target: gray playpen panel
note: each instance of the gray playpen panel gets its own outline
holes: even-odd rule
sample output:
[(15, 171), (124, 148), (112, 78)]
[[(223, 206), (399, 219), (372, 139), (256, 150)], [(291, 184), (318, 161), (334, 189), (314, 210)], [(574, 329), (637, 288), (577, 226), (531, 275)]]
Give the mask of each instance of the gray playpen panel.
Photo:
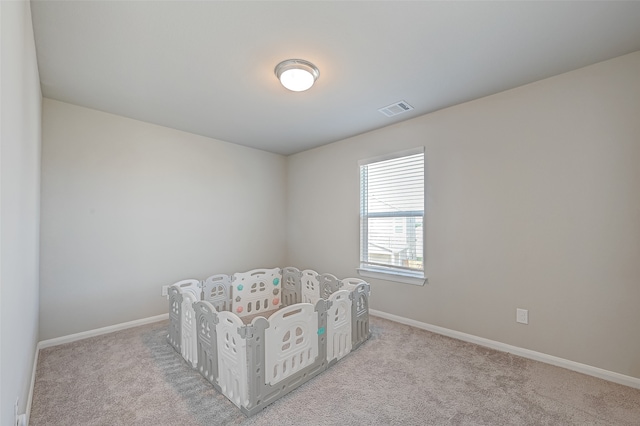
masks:
[(362, 283), (357, 285), (355, 289), (351, 293), (350, 297), (352, 298), (352, 350), (354, 350), (367, 340), (370, 336), (369, 323), (369, 305), (370, 285), (367, 283)]
[(218, 374), (218, 361), (217, 342), (216, 325), (218, 321), (215, 309), (209, 302), (203, 301), (194, 303), (194, 308), (196, 316), (197, 336), (197, 368), (200, 373), (208, 381), (220, 392), (217, 382)]
[(168, 342), (181, 354), (181, 349), (182, 307), (183, 298), (178, 289), (170, 286), (168, 290), (169, 304), (169, 320), (170, 318), (169, 332), (167, 338)]
[(336, 277), (334, 275), (325, 273), (325, 274), (318, 275), (318, 280), (320, 288), (320, 297), (324, 299), (328, 299), (333, 293), (339, 290), (342, 284), (340, 280)]

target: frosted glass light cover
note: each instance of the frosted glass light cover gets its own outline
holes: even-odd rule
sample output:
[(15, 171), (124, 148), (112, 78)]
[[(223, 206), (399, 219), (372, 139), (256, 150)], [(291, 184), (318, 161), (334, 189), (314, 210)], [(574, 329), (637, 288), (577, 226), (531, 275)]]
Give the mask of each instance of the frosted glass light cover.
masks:
[(280, 77), (280, 81), (284, 87), (292, 91), (296, 91), (296, 92), (308, 90), (314, 83), (314, 78), (312, 74), (305, 70), (299, 69), (290, 69), (283, 72)]

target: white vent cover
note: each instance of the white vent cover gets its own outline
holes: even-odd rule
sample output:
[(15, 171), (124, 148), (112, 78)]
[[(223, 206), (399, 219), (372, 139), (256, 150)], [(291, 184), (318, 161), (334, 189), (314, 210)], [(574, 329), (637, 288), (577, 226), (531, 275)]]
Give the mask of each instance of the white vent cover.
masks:
[(414, 108), (405, 101), (399, 101), (399, 102), (389, 105), (378, 110), (378, 111), (382, 113), (388, 117), (390, 117), (412, 110)]

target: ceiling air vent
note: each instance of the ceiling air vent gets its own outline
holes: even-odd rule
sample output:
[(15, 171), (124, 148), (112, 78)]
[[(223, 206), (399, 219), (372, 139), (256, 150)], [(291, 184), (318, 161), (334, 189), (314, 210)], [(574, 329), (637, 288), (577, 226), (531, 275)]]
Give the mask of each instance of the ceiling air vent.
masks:
[(389, 105), (378, 110), (380, 112), (388, 117), (390, 117), (412, 110), (414, 108), (405, 101), (399, 101), (399, 102)]

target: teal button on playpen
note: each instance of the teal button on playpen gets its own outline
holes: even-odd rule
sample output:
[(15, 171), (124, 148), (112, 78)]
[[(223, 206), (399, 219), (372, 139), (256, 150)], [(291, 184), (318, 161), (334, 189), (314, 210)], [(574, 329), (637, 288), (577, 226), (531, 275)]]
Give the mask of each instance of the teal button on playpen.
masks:
[(237, 286), (238, 291), (242, 291), (243, 289), (243, 285), (241, 284)]
[(276, 286), (279, 284), (279, 278), (274, 278), (273, 281), (273, 285)]
[(317, 334), (320, 335), (324, 334), (325, 333), (325, 329), (326, 328), (322, 327), (318, 329)]

